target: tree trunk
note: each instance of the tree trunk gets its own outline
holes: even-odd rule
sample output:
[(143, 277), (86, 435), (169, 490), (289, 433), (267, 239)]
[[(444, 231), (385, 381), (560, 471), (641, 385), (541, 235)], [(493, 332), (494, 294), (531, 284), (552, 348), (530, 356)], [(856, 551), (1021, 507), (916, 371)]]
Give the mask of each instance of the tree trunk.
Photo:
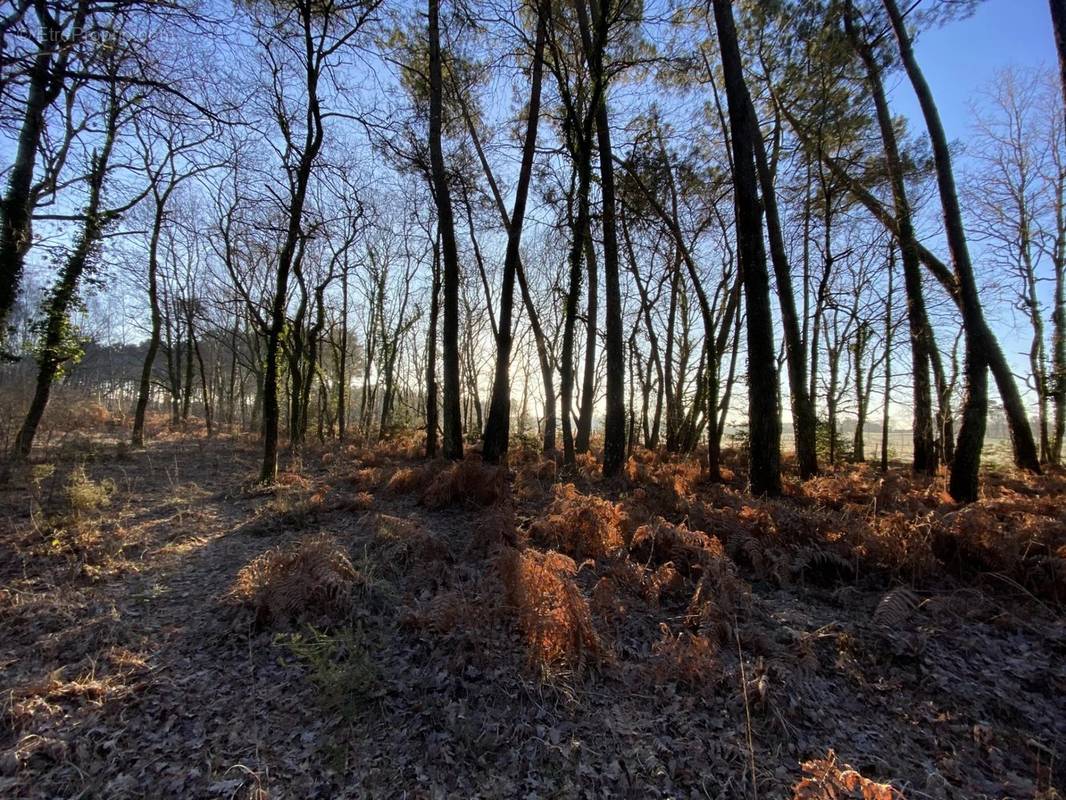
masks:
[(337, 361), (338, 386), (336, 407), (337, 427), (338, 439), (343, 442), (346, 438), (347, 430), (347, 397), (348, 323), (348, 270), (347, 255), (341, 276), (341, 298), (342, 302), (341, 315), (341, 336)]
[[(575, 450), (578, 454), (588, 452), (590, 442), (595, 394), (598, 300), (599, 289), (598, 280), (598, 266), (591, 231), (587, 227), (583, 237), (585, 262), (588, 278), (588, 288), (586, 300), (586, 337), (581, 394), (576, 431)], [(586, 226), (591, 223), (586, 219)]]
[(765, 212), (771, 260), (775, 274), (787, 362), (796, 454), (801, 478), (806, 480), (818, 473), (816, 438), (817, 421), (812, 400), (807, 388), (807, 365), (806, 354), (802, 344), (789, 267), (776, 199), (775, 187), (760, 128), (752, 105), (746, 110), (753, 128), (751, 132)]
[(441, 278), (440, 273), (440, 239), (439, 232), (434, 245), (429, 321), (427, 339), (426, 394), (426, 458), (436, 458), (438, 447), (437, 431), (438, 427), (438, 386), (436, 378), (436, 367), (438, 339), (439, 299)]
[(463, 458), (463, 451), (460, 388), (459, 320), (459, 287), (460, 277), (451, 194), (443, 157), (442, 140), (442, 62), (440, 49), (439, 12), (439, 0), (428, 0), (429, 63), (430, 83), (429, 148), (443, 264), (443, 421), (443, 453), (446, 458), (457, 460)]
[(888, 272), (888, 284), (886, 300), (885, 321), (885, 360), (884, 383), (884, 397), (882, 419), (881, 446), (881, 472), (888, 472), (888, 457), (891, 391), (892, 383), (892, 360), (893, 326), (892, 314), (893, 306), (893, 289), (895, 265), (895, 248), (891, 243), (889, 247)]
[(871, 48), (854, 25), (853, 10), (849, 2), (845, 15), (846, 30), (854, 48), (864, 63), (868, 86), (873, 97), (886, 159), (886, 169), (890, 180), (903, 267), (911, 347), (914, 425), (913, 430), (913, 470), (933, 475), (937, 468), (937, 453), (935, 449), (929, 372), (932, 331), (926, 312), (917, 245), (905, 183), (902, 161), (897, 139), (882, 80), (880, 67)]
[(720, 44), (729, 115), (734, 165), (734, 199), (739, 263), (744, 285), (747, 322), (750, 448), (749, 479), (752, 492), (757, 495), (776, 495), (780, 493), (780, 421), (777, 401), (778, 391), (768, 277), (752, 141), (753, 122), (747, 117), (751, 102), (745, 82), (730, 0), (713, 0), (714, 13)]
[(610, 20), (601, 7), (599, 0), (590, 0), (592, 28), (584, 0), (577, 0), (577, 13), (586, 59), (593, 82), (601, 88), (595, 95), (592, 107), (595, 111), (600, 170), (605, 298), (606, 401), (602, 471), (605, 477), (615, 476), (621, 472), (626, 456), (625, 363), (616, 218), (615, 180), (606, 92), (606, 77), (603, 61), (608, 35)]
[(30, 455), (38, 428), (48, 403), (52, 386), (63, 364), (72, 357), (68, 315), (76, 299), (81, 278), (90, 265), (90, 258), (101, 240), (108, 215), (101, 209), (103, 188), (116, 135), (119, 110), (119, 100), (115, 93), (117, 88), (112, 84), (105, 126), (105, 136), (100, 152), (93, 152), (89, 176), (89, 199), (85, 210), (83, 227), (53, 289), (46, 300), (43, 338), (37, 355), (38, 371), (34, 394), (29, 409), (16, 438), (13, 456), (17, 460), (24, 460)]
[(543, 68), (543, 53), (545, 44), (548, 4), (542, 3), (538, 13), (533, 59), (530, 96), (527, 114), (527, 126), (514, 207), (507, 227), (508, 237), (505, 255), (497, 345), (497, 359), (489, 412), (484, 434), (483, 456), (489, 463), (497, 463), (508, 451), (511, 401), (509, 371), (512, 342), (512, 327), (514, 283), (518, 268), (523, 223), (534, 158), (539, 117)]
[(144, 448), (144, 430), (146, 411), (150, 396), (152, 373), (161, 338), (162, 316), (159, 304), (158, 291), (158, 247), (161, 231), (166, 200), (157, 196), (152, 228), (149, 241), (148, 264), (148, 292), (151, 326), (149, 342), (141, 373), (131, 439), (131, 446), (136, 449)]
[[(29, 71), (26, 100), (13, 164), (8, 174), (8, 184), (0, 205), (0, 343), (6, 338), (8, 319), (18, 297), (24, 266), (25, 256), (32, 244), (32, 220), (34, 201), (32, 190), (36, 158), (45, 127), (45, 112), (62, 91), (64, 74), (73, 43), (50, 16), (44, 3), (39, 3), (37, 14), (42, 46), (35, 56)], [(72, 19), (71, 30), (76, 33), (84, 30), (88, 2), (80, 0)]]
[[(971, 263), (957, 195), (948, 143), (931, 91), (916, 61), (903, 18), (894, 0), (883, 0), (898, 43), (903, 64), (920, 103), (931, 141), (947, 239), (958, 281), (966, 345), (965, 369), (967, 384), (960, 431), (950, 477), (949, 490), (953, 498), (962, 502), (976, 500), (978, 493), (978, 475), (987, 414), (987, 368), (989, 359), (984, 342), (978, 331), (986, 326)], [(1015, 437), (1014, 444), (1016, 456), (1026, 468), (1039, 472), (1040, 468), (1034, 442), (1026, 419), (1025, 430), (1029, 432), (1028, 442)], [(1020, 396), (1012, 399), (1016, 406), (1021, 406)]]

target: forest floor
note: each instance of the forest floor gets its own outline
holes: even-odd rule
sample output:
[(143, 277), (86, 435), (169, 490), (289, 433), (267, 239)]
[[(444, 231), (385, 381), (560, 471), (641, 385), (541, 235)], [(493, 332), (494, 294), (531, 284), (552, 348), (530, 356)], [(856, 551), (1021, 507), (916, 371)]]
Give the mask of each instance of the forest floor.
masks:
[(253, 441), (172, 435), (137, 453), (91, 437), (13, 476), (0, 495), (0, 796), (107, 798), (521, 797), (892, 798), (1061, 798), (1066, 782), (1066, 477), (987, 475), (983, 500), (961, 509), (946, 501), (942, 482), (855, 465), (802, 484), (790, 480), (782, 500), (755, 500), (732, 484), (707, 482), (696, 464), (639, 453), (618, 481), (601, 481), (591, 457), (569, 472), (520, 452), (508, 471), (422, 462), (414, 445), (312, 449), (286, 465), (275, 488), (254, 487), (258, 451)]

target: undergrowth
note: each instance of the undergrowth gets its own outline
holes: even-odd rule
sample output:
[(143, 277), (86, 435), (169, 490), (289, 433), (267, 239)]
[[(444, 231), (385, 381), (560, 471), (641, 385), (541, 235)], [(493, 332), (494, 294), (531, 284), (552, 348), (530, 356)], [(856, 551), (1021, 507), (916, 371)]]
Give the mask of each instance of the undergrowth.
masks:
[(324, 712), (337, 715), (349, 723), (358, 718), (380, 687), (381, 675), (371, 656), (363, 627), (344, 627), (332, 632), (326, 632), (309, 625), (299, 632), (275, 635), (274, 644), (284, 648), (307, 666), (309, 679), (316, 692), (316, 697)]
[(287, 546), (269, 549), (240, 570), (229, 593), (231, 600), (253, 609), (257, 626), (286, 623), (295, 620), (317, 620), (323, 618), (334, 621), (346, 618), (350, 612), (354, 589), (362, 580), (345, 551), (332, 537), (316, 533)]

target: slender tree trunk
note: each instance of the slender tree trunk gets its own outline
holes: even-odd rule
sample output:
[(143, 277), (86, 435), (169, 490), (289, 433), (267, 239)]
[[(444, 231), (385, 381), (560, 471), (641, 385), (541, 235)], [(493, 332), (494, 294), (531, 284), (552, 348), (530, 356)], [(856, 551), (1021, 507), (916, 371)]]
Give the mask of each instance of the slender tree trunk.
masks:
[[(903, 64), (920, 103), (930, 137), (944, 217), (945, 229), (958, 283), (965, 331), (967, 385), (960, 430), (948, 490), (957, 501), (967, 502), (977, 499), (979, 466), (987, 415), (987, 368), (989, 360), (985, 342), (979, 331), (987, 328), (969, 255), (947, 141), (933, 97), (915, 58), (903, 18), (894, 0), (883, 0), (898, 43)], [(1028, 441), (1016, 434), (1013, 438), (1016, 458), (1027, 468), (1039, 472), (1040, 466), (1027, 419), (1023, 429), (1028, 432)], [(1012, 403), (1024, 413), (1019, 396), (1011, 399), (1004, 398), (1005, 406)]]
[(888, 268), (888, 284), (886, 300), (885, 321), (885, 359), (884, 382), (884, 397), (882, 419), (881, 446), (881, 472), (888, 472), (888, 456), (890, 413), (890, 406), (892, 383), (892, 362), (893, 326), (892, 314), (893, 310), (893, 289), (895, 266), (895, 247), (890, 243), (889, 248)]
[(451, 194), (442, 150), (442, 61), (440, 48), (439, 13), (439, 0), (428, 0), (430, 95), (429, 145), (434, 196), (436, 201), (443, 270), (443, 454), (447, 459), (462, 459), (463, 451), (460, 389), (459, 318), (459, 287), (460, 277)]
[(564, 463), (571, 464), (575, 463), (576, 451), (573, 430), (573, 395), (575, 375), (575, 331), (578, 298), (580, 294), (584, 235), (588, 213), (588, 190), (591, 172), (589, 147), (580, 139), (575, 150), (575, 169), (577, 173), (577, 194), (578, 212), (573, 228), (573, 238), (569, 254), (569, 284), (564, 312), (561, 373), (561, 408), (564, 450)]
[[(73, 44), (48, 13), (46, 3), (40, 2), (36, 7), (42, 45), (34, 57), (29, 71), (25, 105), (13, 164), (8, 174), (8, 183), (0, 204), (0, 343), (6, 338), (8, 320), (18, 296), (23, 273), (25, 256), (32, 244), (33, 180), (37, 153), (46, 128), (45, 113), (59, 95), (64, 85), (63, 76)], [(88, 2), (80, 0), (74, 13), (71, 30), (84, 31)]]
[(1064, 108), (1066, 108), (1066, 0), (1049, 0), (1050, 12), (1060, 71), (1060, 78), (1064, 102)]
[(854, 25), (853, 12), (849, 2), (845, 16), (846, 29), (852, 44), (865, 66), (867, 83), (873, 97), (886, 159), (886, 167), (891, 184), (903, 266), (910, 336), (912, 371), (914, 425), (913, 432), (913, 470), (933, 475), (937, 468), (937, 454), (934, 439), (929, 371), (930, 367), (932, 330), (926, 312), (917, 245), (898, 143), (881, 76), (881, 69), (872, 49)]
[(744, 284), (747, 318), (750, 452), (749, 479), (752, 492), (757, 495), (776, 495), (780, 493), (780, 421), (777, 401), (778, 391), (768, 277), (751, 133), (755, 124), (747, 117), (751, 103), (745, 81), (730, 0), (712, 0), (722, 56), (722, 64), (728, 103), (734, 167), (734, 186), (738, 255)]
[(209, 387), (207, 374), (200, 346), (199, 341), (194, 339), (194, 348), (200, 374), (200, 378), (205, 420), (206, 431), (206, 435), (208, 439), (212, 438), (214, 432), (213, 427), (212, 408), (209, 392)]
[[(556, 447), (557, 420), (556, 411), (556, 394), (554, 386), (554, 369), (548, 350), (546, 337), (529, 288), (521, 258), (516, 261), (516, 274), (524, 307), (529, 319), (534, 338), (544, 392), (544, 423), (542, 441), (543, 453), (555, 452)], [(475, 124), (460, 96), (460, 101), (470, 134), (499, 213), (505, 228), (510, 228), (510, 217), (503, 202), (503, 198), (486, 157)]]
[(165, 197), (156, 196), (152, 228), (149, 241), (148, 264), (148, 294), (151, 326), (148, 346), (140, 377), (131, 441), (132, 448), (139, 449), (144, 447), (144, 429), (147, 406), (150, 398), (152, 373), (161, 338), (162, 316), (159, 304), (158, 291), (158, 248), (165, 207)]
[(187, 298), (184, 302), (186, 335), (184, 380), (182, 394), (182, 402), (181, 421), (184, 426), (188, 421), (191, 407), (192, 391), (192, 380), (194, 365), (194, 354), (195, 340), (193, 330), (193, 302), (191, 298)]
[(625, 463), (626, 449), (625, 361), (616, 216), (614, 169), (606, 92), (606, 78), (603, 61), (610, 22), (609, 16), (600, 5), (601, 0), (591, 0), (591, 29), (584, 0), (577, 0), (577, 14), (590, 75), (601, 89), (596, 94), (593, 105), (596, 117), (596, 130), (600, 164), (605, 302), (606, 400), (602, 470), (604, 477), (619, 475)]
[[(1052, 345), (1052, 393), (1055, 419), (1052, 446), (1052, 461), (1057, 464), (1061, 463), (1063, 442), (1066, 437), (1066, 211), (1064, 207), (1064, 192), (1066, 188), (1066, 171), (1058, 159), (1059, 173), (1057, 177), (1055, 202), (1057, 230), (1054, 254), (1054, 270), (1055, 274)], [(1060, 79), (1063, 96), (1062, 110), (1066, 115), (1066, 0), (1049, 0), (1060, 73)], [(1062, 146), (1062, 142), (1057, 142), (1053, 145), (1057, 151)], [(1066, 133), (1066, 124), (1062, 130)]]
[[(583, 376), (575, 443), (576, 453), (584, 453), (588, 451), (590, 442), (595, 391), (597, 336), (598, 296), (599, 292), (598, 277), (598, 266), (590, 230), (587, 227), (583, 237), (585, 262), (588, 278), (588, 289), (586, 301), (586, 341), (583, 365)], [(586, 219), (586, 225), (591, 224)]]
[[(852, 459), (859, 464), (865, 461), (865, 448), (864, 429), (866, 421), (867, 411), (866, 399), (868, 395), (868, 390), (864, 381), (864, 370), (863, 363), (870, 334), (867, 326), (864, 322), (859, 327), (853, 349), (857, 411), (857, 424), (853, 438)], [(871, 375), (867, 377), (872, 381), (872, 367)]]
[(816, 438), (817, 421), (811, 397), (807, 389), (807, 365), (806, 354), (802, 344), (791, 277), (779, 215), (773, 177), (753, 104), (746, 110), (753, 127), (751, 134), (766, 216), (766, 221), (771, 260), (775, 274), (787, 362), (796, 454), (801, 478), (806, 480), (818, 473)]
[(497, 340), (497, 358), (489, 413), (484, 435), (483, 456), (489, 463), (497, 463), (508, 451), (511, 400), (509, 371), (512, 342), (514, 283), (519, 264), (522, 229), (534, 158), (539, 117), (543, 69), (543, 53), (545, 44), (548, 4), (543, 2), (539, 9), (533, 58), (530, 97), (527, 114), (527, 125), (514, 208), (510, 216), (500, 307), (500, 316)]
[(426, 454), (428, 458), (436, 457), (438, 449), (437, 431), (438, 427), (438, 386), (436, 376), (436, 370), (438, 339), (439, 299), (441, 279), (440, 258), (440, 237), (438, 232), (434, 246), (429, 321), (427, 339), (426, 394)]
[(347, 371), (348, 351), (348, 307), (349, 303), (348, 294), (348, 272), (347, 255), (341, 276), (341, 296), (342, 300), (341, 317), (341, 335), (337, 362), (338, 385), (336, 409), (338, 439), (343, 442), (346, 438), (347, 432), (347, 387), (348, 375)]
[(1054, 306), (1052, 314), (1052, 385), (1051, 389), (1055, 418), (1052, 445), (1052, 462), (1061, 464), (1063, 443), (1066, 436), (1066, 213), (1064, 192), (1066, 192), (1066, 171), (1060, 166), (1056, 189), (1056, 237), (1054, 249)]
[(38, 428), (47, 406), (53, 384), (63, 364), (72, 357), (68, 316), (76, 300), (80, 282), (102, 237), (107, 216), (101, 208), (103, 188), (116, 135), (120, 101), (112, 84), (109, 108), (106, 113), (105, 137), (100, 150), (93, 152), (88, 180), (89, 196), (82, 229), (55, 285), (46, 298), (44, 331), (37, 358), (38, 370), (34, 393), (29, 409), (15, 440), (14, 459), (23, 461), (30, 455)]
[[(665, 444), (667, 452), (677, 452), (677, 436), (679, 411), (676, 404), (674, 386), (674, 352), (676, 336), (676, 322), (679, 290), (681, 278), (680, 259), (671, 256), (670, 297), (668, 309), (664, 366), (664, 382), (666, 430)], [(681, 244), (675, 243), (674, 247), (679, 248)]]

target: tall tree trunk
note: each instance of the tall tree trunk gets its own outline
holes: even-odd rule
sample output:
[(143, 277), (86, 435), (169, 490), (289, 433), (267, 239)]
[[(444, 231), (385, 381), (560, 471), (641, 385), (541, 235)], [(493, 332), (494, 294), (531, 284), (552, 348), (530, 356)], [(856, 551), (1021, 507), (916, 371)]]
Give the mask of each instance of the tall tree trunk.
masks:
[(426, 392), (426, 408), (425, 412), (426, 428), (426, 457), (431, 458), (436, 457), (438, 448), (438, 386), (436, 376), (436, 368), (438, 339), (439, 299), (441, 279), (440, 256), (440, 237), (438, 232), (434, 246), (429, 321), (427, 339)]
[[(606, 77), (603, 61), (610, 22), (610, 0), (590, 0), (591, 14), (591, 27), (584, 0), (577, 0), (577, 13), (587, 64), (594, 83), (602, 88), (596, 94), (592, 107), (595, 111), (600, 168), (605, 299), (606, 400), (602, 470), (604, 477), (620, 474), (626, 458), (625, 362), (621, 301), (614, 170), (606, 92)], [(600, 2), (605, 2), (608, 7), (603, 9)]]
[(1051, 392), (1054, 410), (1054, 432), (1052, 440), (1052, 462), (1061, 464), (1063, 443), (1066, 436), (1066, 169), (1060, 164), (1057, 178), (1055, 207), (1056, 211), (1056, 235), (1053, 260), (1054, 270), (1054, 307), (1052, 313), (1052, 381)]
[(278, 468), (279, 417), (279, 367), (282, 339), (286, 325), (289, 281), (303, 236), (302, 221), (307, 191), (313, 168), (322, 144), (324, 133), (321, 109), (318, 96), (319, 62), (315, 52), (314, 36), (312, 30), (312, 7), (300, 4), (299, 15), (305, 38), (304, 63), (307, 99), (304, 138), (298, 161), (292, 174), (292, 194), (288, 203), (285, 235), (278, 259), (266, 347), (263, 399), (263, 438), (264, 454), (260, 474), (260, 482), (267, 483), (275, 480)]
[(206, 430), (206, 435), (209, 440), (213, 435), (213, 427), (212, 408), (210, 400), (208, 379), (204, 361), (199, 343), (194, 337), (194, 348), (200, 374), (200, 378)]
[(131, 446), (136, 449), (144, 448), (144, 430), (146, 411), (151, 391), (151, 380), (155, 359), (160, 345), (162, 320), (158, 294), (158, 248), (165, 208), (165, 197), (156, 196), (152, 228), (149, 241), (148, 262), (148, 294), (151, 326), (148, 346), (141, 372), (131, 440)]
[[(869, 390), (864, 382), (863, 361), (870, 335), (870, 331), (866, 323), (861, 323), (856, 333), (856, 339), (853, 349), (853, 356), (857, 410), (857, 423), (853, 438), (852, 459), (859, 464), (865, 461), (865, 447), (864, 430), (867, 413), (867, 399)], [(872, 367), (871, 374), (866, 378), (872, 381)]]
[(195, 343), (193, 329), (193, 302), (192, 298), (186, 298), (184, 303), (186, 335), (184, 380), (182, 394), (182, 402), (181, 421), (183, 425), (187, 424), (191, 408), (192, 390), (192, 380), (194, 365), (194, 351)]
[[(544, 423), (542, 441), (543, 453), (555, 452), (556, 447), (557, 420), (556, 411), (556, 394), (554, 386), (554, 368), (550, 357), (545, 334), (529, 288), (521, 258), (516, 261), (516, 274), (524, 307), (529, 319), (534, 338), (544, 392)], [(460, 94), (459, 98), (465, 120), (497, 208), (505, 228), (510, 229), (510, 217), (507, 211), (499, 188), (484, 152), (476, 126)]]
[(497, 338), (497, 358), (488, 418), (484, 434), (483, 456), (490, 463), (497, 463), (508, 450), (511, 402), (509, 370), (513, 336), (512, 326), (514, 285), (519, 263), (522, 231), (535, 151), (540, 105), (543, 70), (543, 53), (545, 45), (548, 4), (542, 3), (538, 12), (533, 58), (530, 97), (527, 114), (527, 126), (514, 207), (507, 227), (508, 237), (504, 263), (503, 287), (500, 302), (500, 317)]
[[(946, 136), (930, 89), (917, 63), (903, 19), (895, 0), (883, 0), (898, 43), (903, 64), (920, 103), (930, 137), (947, 238), (958, 282), (966, 344), (965, 368), (967, 383), (961, 426), (951, 471), (949, 490), (953, 498), (963, 502), (975, 500), (978, 494), (978, 475), (987, 415), (987, 368), (989, 361), (985, 341), (978, 331), (987, 328), (969, 255)], [(1015, 455), (1023, 467), (1039, 472), (1039, 463), (1029, 424), (1025, 419), (1024, 430), (1029, 436), (1019, 436), (1020, 428), (1013, 437)], [(1004, 399), (1005, 406), (1014, 405), (1013, 414), (1025, 413), (1019, 396)]]
[(753, 103), (747, 112), (753, 128), (751, 132), (766, 218), (766, 222), (771, 260), (775, 274), (787, 362), (796, 454), (801, 478), (808, 479), (818, 473), (816, 438), (817, 421), (812, 400), (807, 388), (807, 359), (802, 343), (791, 277), (779, 215), (773, 177)]
[(1066, 108), (1066, 0), (1049, 0), (1050, 12), (1060, 71), (1060, 79), (1064, 102), (1064, 108)]
[(29, 409), (15, 440), (14, 459), (25, 460), (31, 452), (38, 427), (48, 404), (51, 390), (63, 364), (74, 355), (69, 340), (69, 311), (76, 301), (79, 285), (85, 272), (90, 266), (90, 259), (101, 240), (108, 215), (101, 209), (103, 188), (116, 135), (119, 111), (119, 100), (116, 87), (112, 84), (101, 149), (93, 152), (88, 179), (89, 197), (85, 211), (83, 227), (64, 265), (57, 282), (46, 299), (43, 338), (37, 355), (38, 371), (34, 393)]
[(19, 293), (26, 255), (32, 243), (33, 179), (37, 153), (45, 130), (45, 113), (63, 89), (66, 68), (77, 32), (84, 31), (88, 5), (87, 0), (80, 0), (72, 19), (73, 35), (58, 29), (58, 24), (50, 15), (45, 2), (35, 3), (42, 45), (34, 57), (28, 76), (26, 100), (13, 164), (8, 174), (8, 184), (0, 204), (0, 343), (5, 339), (8, 319)]
[(752, 141), (753, 122), (747, 116), (752, 103), (744, 81), (743, 70), (733, 17), (731, 0), (712, 0), (720, 45), (729, 116), (734, 166), (734, 198), (739, 263), (744, 285), (747, 323), (750, 451), (749, 478), (752, 493), (775, 495), (780, 494), (780, 421), (777, 401), (778, 391), (768, 277)]
[(864, 64), (868, 86), (873, 97), (886, 159), (886, 168), (891, 185), (903, 267), (911, 347), (914, 425), (913, 430), (913, 470), (933, 475), (937, 468), (937, 453), (935, 449), (929, 372), (930, 368), (932, 331), (926, 312), (917, 245), (898, 142), (883, 84), (880, 67), (872, 49), (854, 25), (853, 9), (849, 1), (846, 8), (845, 25), (850, 41)]
[(462, 459), (463, 453), (460, 384), (459, 322), (459, 287), (460, 277), (451, 194), (443, 156), (442, 141), (442, 63), (440, 47), (439, 12), (439, 0), (428, 0), (430, 95), (429, 144), (432, 178), (437, 211), (443, 270), (443, 421), (443, 455), (450, 459)]
[(892, 381), (892, 365), (893, 323), (892, 317), (893, 305), (893, 290), (895, 266), (895, 247), (890, 243), (888, 263), (888, 285), (886, 298), (885, 321), (885, 352), (884, 395), (882, 419), (881, 446), (881, 472), (888, 472), (888, 459), (890, 408)]
[(572, 465), (575, 461), (576, 451), (573, 429), (573, 399), (575, 375), (574, 341), (578, 299), (581, 285), (582, 261), (584, 251), (583, 238), (587, 229), (588, 205), (588, 193), (591, 176), (591, 153), (584, 134), (576, 134), (579, 138), (574, 151), (575, 169), (577, 173), (576, 194), (578, 209), (573, 228), (573, 238), (569, 253), (569, 285), (565, 303), (561, 366), (561, 409), (564, 451), (564, 463)]
[[(586, 340), (581, 393), (576, 432), (575, 449), (577, 453), (584, 453), (588, 451), (590, 443), (595, 392), (597, 336), (598, 296), (599, 292), (598, 277), (598, 265), (591, 230), (586, 229), (583, 239), (584, 245), (584, 256), (588, 279), (588, 290), (586, 300)], [(591, 223), (587, 220), (586, 225)]]
[(341, 276), (341, 335), (337, 360), (338, 387), (336, 404), (337, 430), (338, 439), (343, 442), (346, 438), (347, 432), (347, 387), (348, 375), (347, 371), (348, 349), (348, 315), (349, 311), (348, 286), (349, 275), (348, 270), (347, 255), (345, 255), (343, 269)]

